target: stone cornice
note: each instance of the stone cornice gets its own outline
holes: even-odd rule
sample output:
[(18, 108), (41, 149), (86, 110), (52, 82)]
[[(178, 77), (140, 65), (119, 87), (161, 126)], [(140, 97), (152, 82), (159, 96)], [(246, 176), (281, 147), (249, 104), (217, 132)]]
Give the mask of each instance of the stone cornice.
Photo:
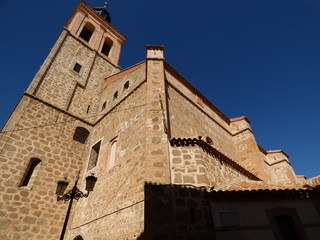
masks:
[(267, 154), (280, 153), (284, 155), (288, 158), (289, 158), (289, 155), (287, 154), (282, 150), (271, 150), (267, 151)]
[(243, 116), (241, 117), (239, 117), (230, 119), (231, 122), (235, 122), (239, 121), (244, 120), (248, 123), (250, 123), (250, 121), (247, 117)]
[(238, 132), (232, 134), (232, 136), (235, 136), (242, 133), (246, 131), (248, 131), (252, 133), (254, 132), (249, 128), (244, 128), (246, 129), (243, 129)]
[(277, 161), (278, 162), (270, 163), (272, 164), (266, 163), (270, 166), (271, 166), (284, 162), (288, 163), (290, 166), (291, 164), (288, 160), (284, 159), (281, 160)]

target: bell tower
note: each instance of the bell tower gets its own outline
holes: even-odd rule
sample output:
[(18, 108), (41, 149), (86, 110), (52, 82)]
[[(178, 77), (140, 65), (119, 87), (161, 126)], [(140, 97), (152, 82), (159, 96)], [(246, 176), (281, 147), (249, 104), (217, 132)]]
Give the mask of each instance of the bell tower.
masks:
[(63, 29), (57, 41), (33, 80), (26, 93), (55, 107), (81, 118), (95, 115), (99, 99), (99, 95), (102, 89), (104, 79), (121, 70), (118, 65), (121, 48), (127, 38), (110, 24), (111, 19), (106, 4), (102, 7), (92, 8), (81, 1)]
[[(62, 30), (57, 40), (26, 91), (23, 95), (1, 131), (0, 140), (0, 157), (1, 169), (7, 169), (0, 172), (0, 181), (5, 188), (0, 192), (0, 198), (7, 200), (0, 203), (1, 212), (0, 217), (0, 239), (58, 239), (67, 208), (66, 204), (58, 203), (54, 195), (55, 183), (60, 178), (74, 179), (77, 171), (86, 169), (86, 164), (92, 145), (97, 147), (96, 139), (90, 140), (91, 136), (95, 137), (93, 124), (101, 111), (99, 107), (101, 95), (106, 78), (120, 71), (118, 64), (121, 47), (127, 39), (109, 23), (111, 19), (106, 7), (91, 8), (81, 1)], [(85, 176), (87, 172), (82, 172), (80, 176)]]
[(116, 66), (118, 64), (120, 53), (121, 48), (125, 40), (124, 36), (120, 33), (110, 24), (111, 20), (110, 14), (107, 10), (107, 3), (102, 7), (91, 8), (82, 2), (81, 2), (71, 17), (66, 25), (66, 29), (74, 36), (76, 37), (89, 47), (98, 52), (103, 56), (108, 58), (107, 59)]

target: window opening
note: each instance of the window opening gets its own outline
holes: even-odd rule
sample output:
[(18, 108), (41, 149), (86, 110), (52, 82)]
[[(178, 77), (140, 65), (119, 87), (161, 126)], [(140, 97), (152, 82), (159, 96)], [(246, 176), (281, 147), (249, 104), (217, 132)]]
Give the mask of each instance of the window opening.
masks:
[(104, 55), (108, 56), (111, 49), (111, 45), (110, 47), (109, 44), (105, 43), (104, 42), (103, 47), (101, 51)]
[(294, 222), (291, 216), (287, 215), (279, 215), (275, 217), (280, 232), (283, 240), (297, 240), (299, 239), (297, 233)]
[(111, 147), (109, 159), (109, 169), (110, 169), (115, 165), (116, 157), (117, 141), (113, 141), (111, 145)]
[(75, 64), (73, 70), (78, 73), (79, 73), (82, 67), (80, 64), (76, 63)]
[(28, 186), (29, 183), (31, 178), (32, 178), (32, 176), (34, 172), (34, 171), (41, 161), (41, 160), (36, 158), (32, 158), (29, 163), (26, 170), (21, 182), (20, 187), (24, 186)]
[(85, 144), (86, 141), (90, 133), (88, 130), (82, 127), (77, 127), (75, 131), (73, 136), (73, 140), (79, 142), (83, 144)]
[(81, 38), (87, 42), (89, 42), (90, 39), (93, 33), (94, 28), (92, 25), (92, 28), (91, 26), (92, 30), (89, 29), (89, 26), (85, 26), (85, 28), (84, 26), (79, 36)]
[(107, 56), (109, 56), (109, 54), (113, 44), (112, 40), (111, 40), (108, 38), (106, 38), (102, 48), (101, 50), (101, 54), (102, 53)]
[(118, 91), (116, 91), (113, 96), (113, 100), (117, 99), (118, 95)]
[(83, 240), (82, 236), (78, 235), (79, 236), (77, 236), (72, 240)]
[(123, 91), (129, 88), (129, 81), (128, 81), (124, 84)]
[(97, 161), (99, 156), (101, 141), (100, 141), (97, 143), (92, 147), (89, 160), (88, 169), (89, 170), (96, 166), (97, 165)]
[(102, 106), (101, 112), (102, 111), (106, 108), (106, 102), (104, 102)]
[(90, 109), (90, 105), (88, 105), (87, 109), (87, 113), (89, 113)]

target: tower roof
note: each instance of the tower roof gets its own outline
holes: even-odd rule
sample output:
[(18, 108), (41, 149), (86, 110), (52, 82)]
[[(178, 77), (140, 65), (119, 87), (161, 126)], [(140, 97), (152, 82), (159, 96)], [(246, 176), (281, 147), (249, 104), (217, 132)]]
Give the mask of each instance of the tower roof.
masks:
[(104, 19), (108, 22), (110, 23), (111, 22), (111, 18), (110, 14), (107, 10), (107, 8), (108, 2), (105, 2), (103, 7), (97, 7), (93, 8), (96, 13), (97, 13)]

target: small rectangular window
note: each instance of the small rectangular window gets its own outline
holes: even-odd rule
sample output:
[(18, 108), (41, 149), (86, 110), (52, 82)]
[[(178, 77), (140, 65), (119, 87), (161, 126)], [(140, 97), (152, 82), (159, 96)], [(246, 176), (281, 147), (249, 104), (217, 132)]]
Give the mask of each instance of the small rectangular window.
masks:
[(113, 96), (113, 100), (117, 99), (118, 95), (118, 91), (116, 91)]
[(129, 81), (128, 81), (124, 84), (123, 91), (129, 88)]
[(76, 63), (75, 64), (73, 70), (78, 73), (79, 73), (82, 67), (80, 64)]
[(101, 111), (103, 111), (106, 107), (106, 102), (104, 102), (102, 106)]
[(98, 159), (100, 150), (101, 141), (100, 141), (97, 143), (92, 147), (89, 160), (88, 169), (89, 170), (96, 166), (97, 164)]

